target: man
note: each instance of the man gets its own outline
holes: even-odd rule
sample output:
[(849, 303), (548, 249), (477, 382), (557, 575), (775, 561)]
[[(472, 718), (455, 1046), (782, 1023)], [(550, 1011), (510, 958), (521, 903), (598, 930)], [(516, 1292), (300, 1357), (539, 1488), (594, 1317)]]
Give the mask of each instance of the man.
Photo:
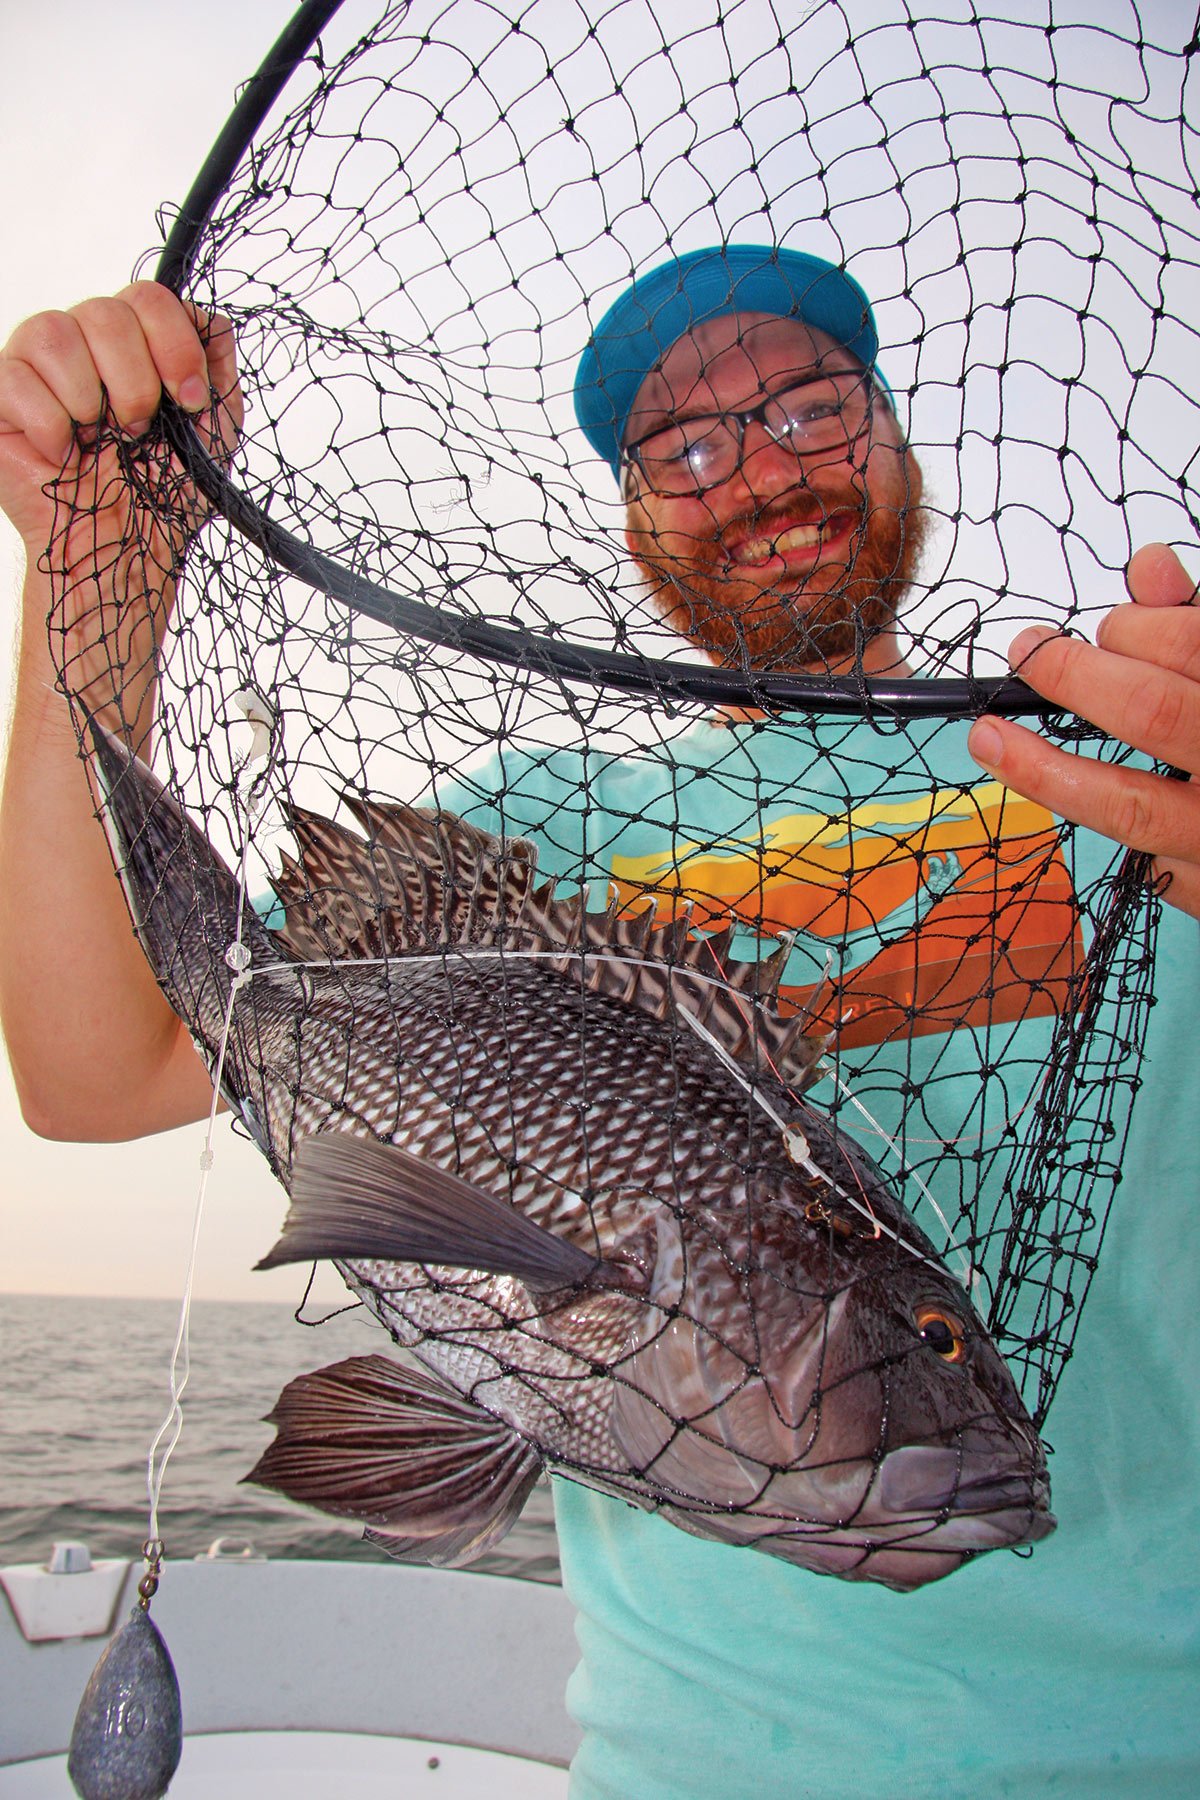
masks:
[[(1049, 1430), (1058, 1532), (1027, 1560), (995, 1554), (914, 1595), (795, 1575), (770, 1561), (684, 1538), (664, 1522), (563, 1482), (555, 1485), (564, 1580), (578, 1608), (583, 1660), (568, 1697), (587, 1734), (574, 1771), (580, 1795), (695, 1800), (754, 1793), (846, 1800), (883, 1795), (1016, 1796), (1193, 1793), (1200, 1787), (1200, 1743), (1184, 1695), (1196, 1672), (1182, 1651), (1181, 1587), (1190, 1577), (1194, 1469), (1178, 1438), (1196, 1425), (1193, 1379), (1200, 1337), (1178, 1335), (1192, 1312), (1190, 1274), (1168, 1264), (1160, 1233), (1186, 1230), (1197, 1182), (1173, 1122), (1200, 1097), (1189, 1015), (1200, 965), (1194, 922), (1175, 914), (1163, 928), (1160, 995), (1110, 1236)], [(1008, 1170), (1003, 1131), (1044, 1068), (1084, 945), (1080, 902), (1111, 856), (1111, 845), (1080, 833), (1068, 868), (1046, 807), (1070, 790), (1107, 807), (1154, 805), (1175, 800), (1154, 778), (1062, 756), (1025, 729), (1002, 721), (975, 727), (1030, 773), (1026, 806), (971, 764), (966, 723), (924, 722), (883, 738), (869, 722), (728, 714), (623, 756), (501, 747), (483, 766), (438, 786), (438, 801), (488, 827), (532, 836), (556, 873), (610, 876), (626, 901), (689, 902), (695, 923), (798, 931), (784, 982), (834, 1029), (842, 1078), (945, 1201), (965, 1178), (988, 1219)], [(921, 478), (878, 370), (870, 307), (842, 274), (805, 257), (742, 246), (678, 259), (640, 279), (597, 325), (575, 387), (579, 422), (623, 486), (629, 543), (658, 611), (720, 664), (903, 673), (894, 613), (918, 552)], [(1051, 677), (1091, 686), (1148, 748), (1149, 685), (1173, 720), (1157, 751), (1196, 768), (1200, 635), (1187, 581), (1169, 552), (1148, 550), (1130, 568), (1135, 604), (1110, 616), (1103, 651), (1071, 644)], [(1183, 649), (1180, 672), (1123, 666), (1123, 646), (1150, 648), (1164, 628)], [(1017, 653), (1031, 680), (1061, 648), (1032, 631)], [(1194, 904), (1191, 867), (1174, 859), (1160, 868), (1184, 904)], [(1005, 1099), (979, 1072), (1001, 1058)]]
[[(1052, 1427), (1059, 1532), (1028, 1561), (995, 1554), (914, 1595), (811, 1577), (767, 1558), (704, 1542), (580, 1487), (556, 1483), (565, 1577), (579, 1610), (583, 1661), (570, 1700), (587, 1733), (575, 1777), (580, 1800), (727, 1800), (744, 1795), (1028, 1797), (1195, 1793), (1193, 1572), (1196, 1432), (1189, 1387), (1200, 1349), (1186, 1241), (1195, 1162), (1176, 1125), (1200, 1103), (1191, 1027), (1196, 927), (1177, 914), (1164, 935), (1170, 976), (1152, 1022), (1149, 1080), (1135, 1110), (1124, 1192)], [(663, 613), (718, 660), (778, 666), (898, 668), (891, 599), (910, 569), (920, 479), (878, 375), (869, 309), (840, 274), (754, 251), (670, 264), (664, 287), (686, 299), (678, 326), (654, 286), (626, 297), (600, 326), (580, 377), (581, 420), (625, 482), (631, 548)], [(58, 1135), (121, 1137), (201, 1116), (209, 1083), (132, 944), (41, 642), (48, 597), (36, 560), (50, 532), (41, 486), (72, 452), (70, 421), (99, 417), (102, 382), (118, 420), (132, 428), (151, 416), (161, 385), (202, 414), (209, 384), (232, 395), (232, 344), (218, 327), (205, 352), (184, 309), (154, 288), (21, 327), (0, 364), (0, 495), (31, 548), (26, 639), (0, 846), (0, 997), (20, 1091), (32, 1124)], [(819, 889), (790, 985), (816, 988), (822, 945), (839, 959), (831, 981), (847, 1047), (887, 1103), (895, 1078), (969, 1077), (975, 1038), (946, 1017), (909, 1039), (892, 961), (953, 904), (968, 843), (902, 857), (914, 889), (897, 907), (856, 900), (862, 869), (839, 870), (814, 819), (855, 822), (867, 725), (821, 720), (808, 731), (754, 718), (703, 724), (664, 754), (606, 760), (591, 779), (587, 814), (561, 804), (579, 788), (572, 754), (501, 753), (438, 797), (512, 828), (539, 829), (550, 865), (606, 864), (630, 893), (697, 894), (715, 913), (785, 924), (796, 892)], [(1200, 631), (1185, 575), (1168, 552), (1147, 550), (1130, 565), (1132, 604), (1111, 614), (1099, 649), (1035, 635), (1017, 650), (1025, 678), (1151, 753), (1200, 770)], [(1024, 728), (996, 720), (971, 735), (986, 765), (1048, 806), (1154, 852), (1170, 898), (1200, 913), (1200, 816), (1187, 786), (1065, 757)], [(972, 788), (962, 727), (948, 729), (886, 790), (920, 825), (941, 819), (939, 796)], [(1054, 945), (1038, 940), (1046, 1011), (1029, 1011), (1029, 983), (1006, 981), (1015, 1057), (1043, 1056), (1060, 997)], [(790, 819), (780, 878), (769, 880), (764, 843)], [(964, 965), (969, 933), (938, 926), (956, 968)], [(829, 383), (834, 404), (807, 408), (810, 383)], [(49, 980), (65, 940), (72, 960)], [(639, 311), (652, 343), (637, 348)]]
[[(628, 545), (668, 623), (716, 659), (759, 668), (851, 667), (857, 650), (866, 674), (903, 674), (894, 634), (896, 606), (915, 572), (924, 524), (919, 466), (903, 442), (890, 397), (875, 366), (878, 343), (870, 308), (858, 285), (817, 258), (736, 245), (721, 253), (696, 251), (637, 280), (599, 324), (577, 374), (576, 409), (589, 440), (620, 476), (628, 508)], [(745, 409), (724, 410), (741, 393)]]

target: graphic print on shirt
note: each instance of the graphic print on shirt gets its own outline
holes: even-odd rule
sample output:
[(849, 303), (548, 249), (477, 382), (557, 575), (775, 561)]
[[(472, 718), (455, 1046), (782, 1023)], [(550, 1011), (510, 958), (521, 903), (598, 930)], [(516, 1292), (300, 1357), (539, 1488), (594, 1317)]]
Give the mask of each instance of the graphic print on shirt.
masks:
[(734, 955), (755, 955), (746, 934), (794, 933), (795, 944), (784, 979), (787, 998), (797, 1006), (814, 1005), (814, 1018), (846, 1047), (881, 1043), (894, 1036), (923, 1035), (1060, 1013), (1079, 1005), (1083, 949), (1079, 912), (1052, 814), (988, 779), (970, 787), (939, 788), (903, 801), (866, 800), (837, 815), (765, 808), (760, 833), (664, 844), (661, 853), (613, 857), (612, 874), (624, 908), (638, 910), (651, 892), (658, 906), (674, 911), (691, 902), (693, 930), (710, 931), (735, 923)]

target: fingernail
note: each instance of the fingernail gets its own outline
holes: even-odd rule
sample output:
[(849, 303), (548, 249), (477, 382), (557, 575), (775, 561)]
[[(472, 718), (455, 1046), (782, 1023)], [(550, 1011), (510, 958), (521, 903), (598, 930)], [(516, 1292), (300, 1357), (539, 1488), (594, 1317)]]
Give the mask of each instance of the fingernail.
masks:
[(188, 412), (198, 412), (204, 410), (209, 403), (209, 390), (206, 384), (200, 377), (194, 375), (186, 378), (180, 385), (177, 398), (180, 405)]
[(968, 749), (975, 760), (985, 767), (994, 768), (1000, 763), (1003, 753), (1003, 741), (997, 729), (989, 720), (983, 719), (976, 722), (968, 735)]
[(1052, 628), (1043, 626), (1031, 626), (1020, 632), (1010, 645), (1009, 654), (1010, 665), (1015, 668), (1034, 653), (1039, 646), (1057, 634)]

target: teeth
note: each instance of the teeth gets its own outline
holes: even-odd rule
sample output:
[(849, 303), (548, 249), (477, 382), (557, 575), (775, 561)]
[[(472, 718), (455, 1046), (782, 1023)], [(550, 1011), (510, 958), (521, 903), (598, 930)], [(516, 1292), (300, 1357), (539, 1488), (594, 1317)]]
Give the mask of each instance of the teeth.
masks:
[(790, 549), (814, 547), (819, 544), (821, 537), (820, 527), (813, 525), (799, 525), (788, 529), (775, 540), (776, 549), (782, 552)]
[(733, 559), (740, 564), (751, 564), (766, 561), (774, 554), (782, 554), (794, 549), (818, 547), (821, 537), (821, 528), (816, 525), (797, 525), (787, 529), (774, 538), (757, 537), (745, 540), (733, 551)]

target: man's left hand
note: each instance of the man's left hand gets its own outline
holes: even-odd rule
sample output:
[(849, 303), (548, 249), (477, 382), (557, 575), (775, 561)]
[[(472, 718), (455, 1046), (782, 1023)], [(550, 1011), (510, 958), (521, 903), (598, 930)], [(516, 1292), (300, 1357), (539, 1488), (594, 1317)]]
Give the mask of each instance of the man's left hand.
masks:
[(1063, 817), (1153, 857), (1153, 875), (1170, 903), (1200, 918), (1200, 626), (1197, 588), (1171, 549), (1149, 544), (1132, 556), (1126, 581), (1132, 603), (1115, 607), (1102, 622), (1095, 645), (1040, 627), (1029, 627), (1014, 640), (1009, 653), (1014, 672), (1039, 693), (1100, 727), (1114, 738), (1188, 773), (1187, 782), (1067, 753), (1013, 721), (986, 716), (973, 726), (968, 745), (975, 759), (1004, 784)]

